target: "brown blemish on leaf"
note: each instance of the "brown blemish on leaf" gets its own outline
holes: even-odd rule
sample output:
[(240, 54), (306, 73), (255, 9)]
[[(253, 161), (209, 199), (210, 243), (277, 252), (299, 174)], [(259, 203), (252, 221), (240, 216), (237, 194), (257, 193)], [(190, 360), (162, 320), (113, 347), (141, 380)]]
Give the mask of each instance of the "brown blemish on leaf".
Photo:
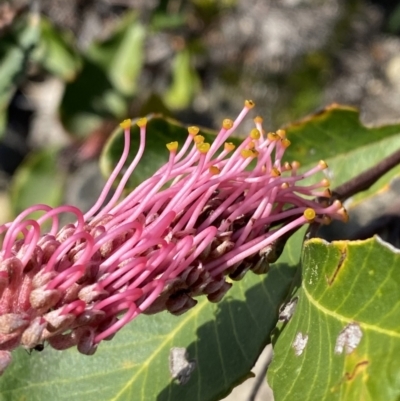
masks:
[(326, 277), (328, 285), (331, 286), (335, 280), (346, 259), (347, 255), (347, 249), (348, 248), (344, 247), (340, 250), (341, 253), (339, 261), (335, 270), (331, 278)]
[(330, 388), (330, 392), (333, 393), (338, 392), (340, 391), (340, 387), (345, 383), (351, 382), (355, 377), (364, 371), (369, 363), (369, 361), (367, 360), (363, 360), (354, 365), (354, 367), (351, 372), (346, 372), (337, 384)]
[(364, 370), (369, 363), (369, 361), (365, 360), (356, 364), (352, 372), (351, 373), (347, 372), (345, 374), (343, 379), (344, 381), (348, 381), (353, 380), (355, 376)]
[(336, 103), (332, 103), (332, 104), (318, 111), (303, 118), (284, 127), (285, 130), (289, 130), (292, 128), (296, 127), (300, 127), (310, 122), (320, 118), (323, 119), (333, 111), (337, 110), (341, 110), (352, 111), (358, 113), (358, 109), (354, 108), (350, 106), (346, 106), (340, 105)]

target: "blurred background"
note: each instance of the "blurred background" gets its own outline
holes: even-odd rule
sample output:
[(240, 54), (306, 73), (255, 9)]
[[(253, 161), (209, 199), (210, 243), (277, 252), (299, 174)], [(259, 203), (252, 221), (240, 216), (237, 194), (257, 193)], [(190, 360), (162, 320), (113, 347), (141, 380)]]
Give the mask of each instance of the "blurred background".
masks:
[[(158, 112), (186, 123), (217, 129), (224, 118), (235, 118), (247, 98), (254, 100), (267, 128), (274, 130), (334, 102), (359, 107), (364, 124), (375, 125), (400, 121), (400, 5), (397, 1), (337, 0), (16, 0), (0, 1), (0, 223), (8, 221), (32, 203), (46, 203), (53, 206), (68, 202), (87, 210), (105, 183), (98, 169), (98, 158), (107, 139), (121, 120)], [(257, 380), (247, 382), (247, 389), (237, 389), (230, 399), (255, 399)], [(271, 353), (267, 350), (259, 360), (261, 372)], [(263, 385), (258, 399), (267, 400), (269, 390)]]

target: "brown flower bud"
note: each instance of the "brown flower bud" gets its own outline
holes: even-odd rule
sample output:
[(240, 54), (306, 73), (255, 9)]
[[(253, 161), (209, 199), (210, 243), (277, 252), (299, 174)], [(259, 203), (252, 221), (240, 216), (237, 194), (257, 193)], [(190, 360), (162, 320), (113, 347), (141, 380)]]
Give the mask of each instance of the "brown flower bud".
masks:
[(38, 344), (42, 342), (42, 335), (47, 323), (43, 318), (39, 316), (32, 320), (29, 326), (23, 333), (21, 339), (21, 343), (24, 347), (29, 349), (33, 348)]
[(30, 321), (28, 314), (9, 313), (0, 316), (0, 334), (10, 334), (20, 329), (24, 328), (28, 326)]
[(55, 290), (45, 290), (42, 288), (37, 288), (31, 292), (30, 296), (30, 300), (31, 306), (35, 309), (45, 309), (47, 310), (56, 305), (58, 301), (62, 298), (62, 292)]

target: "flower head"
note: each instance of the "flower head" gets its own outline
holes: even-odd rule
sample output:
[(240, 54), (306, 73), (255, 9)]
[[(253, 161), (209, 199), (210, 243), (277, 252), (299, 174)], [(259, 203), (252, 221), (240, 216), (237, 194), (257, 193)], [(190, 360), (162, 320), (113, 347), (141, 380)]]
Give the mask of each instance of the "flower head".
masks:
[[(324, 205), (310, 199), (321, 196), (329, 198), (328, 183), (325, 179), (313, 185), (302, 186), (300, 181), (328, 167), (322, 161), (307, 172), (299, 172), (299, 163), (281, 162), (285, 151), (290, 144), (283, 130), (272, 133), (264, 133), (261, 117), (255, 117), (255, 127), (237, 148), (227, 140), (253, 106), (252, 102), (246, 101), (243, 109), (235, 121), (226, 119), (212, 144), (207, 143), (197, 127), (188, 127), (188, 138), (180, 149), (177, 142), (168, 143), (169, 161), (119, 202), (127, 181), (140, 160), (145, 148), (147, 119), (139, 119), (136, 123), (140, 128), (140, 144), (138, 153), (123, 175), (111, 199), (103, 206), (113, 184), (126, 162), (129, 151), (131, 120), (120, 123), (124, 131), (125, 145), (123, 153), (95, 205), (85, 214), (73, 206), (50, 207), (36, 204), (20, 214), (15, 220), (0, 227), (4, 239), (0, 255), (0, 370), (4, 370), (11, 360), (10, 351), (20, 345), (29, 349), (46, 341), (53, 347), (60, 350), (75, 346), (84, 354), (93, 354), (99, 343), (110, 338), (126, 324), (142, 313), (153, 313), (163, 310), (179, 315), (195, 305), (197, 296), (206, 295), (211, 302), (218, 302), (232, 286), (227, 276), (234, 280), (240, 279), (249, 269), (258, 274), (267, 272), (269, 262), (275, 261), (279, 240), (296, 228), (312, 221), (326, 222), (333, 218), (346, 219), (346, 213), (339, 201)], [(73, 213), (77, 222), (59, 228), (59, 216), (63, 213)], [(47, 220), (51, 222), (51, 230), (44, 235), (42, 227)], [(28, 216), (39, 211), (43, 213), (36, 221)]]

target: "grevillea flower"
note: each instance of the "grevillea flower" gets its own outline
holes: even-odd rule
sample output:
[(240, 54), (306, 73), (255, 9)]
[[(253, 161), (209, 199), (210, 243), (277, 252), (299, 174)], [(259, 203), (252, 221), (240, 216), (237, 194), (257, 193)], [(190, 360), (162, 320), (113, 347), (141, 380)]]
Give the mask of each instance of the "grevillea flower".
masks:
[[(218, 302), (231, 287), (230, 279), (240, 279), (250, 269), (257, 274), (266, 272), (270, 261), (276, 261), (275, 251), (280, 239), (296, 228), (312, 221), (326, 222), (333, 218), (346, 219), (346, 213), (339, 201), (323, 205), (311, 199), (330, 196), (326, 178), (313, 185), (301, 186), (300, 181), (328, 167), (322, 161), (308, 171), (299, 173), (299, 163), (282, 162), (283, 154), (290, 143), (283, 130), (265, 134), (260, 116), (255, 118), (255, 127), (237, 148), (227, 140), (253, 106), (252, 101), (246, 101), (243, 109), (235, 121), (224, 120), (220, 131), (212, 144), (206, 143), (196, 127), (189, 127), (187, 139), (179, 151), (177, 142), (168, 143), (169, 161), (121, 201), (119, 201), (127, 181), (141, 158), (145, 148), (146, 118), (139, 119), (140, 143), (138, 153), (123, 175), (111, 199), (103, 205), (129, 154), (131, 120), (120, 123), (124, 131), (125, 145), (123, 153), (95, 205), (85, 214), (73, 206), (50, 207), (36, 204), (20, 214), (14, 221), (1, 226), (0, 231), (4, 236), (0, 257), (0, 370), (4, 371), (11, 360), (11, 350), (19, 346), (30, 349), (46, 341), (58, 351), (75, 345), (82, 354), (93, 354), (101, 340), (109, 339), (121, 328), (140, 314), (166, 310), (179, 316), (198, 302), (193, 298), (205, 294), (211, 302)], [(59, 216), (63, 213), (73, 213), (77, 222), (59, 227)], [(42, 233), (42, 225), (50, 220), (52, 226), (48, 233)], [(30, 218), (31, 213), (43, 212), (37, 220)]]

